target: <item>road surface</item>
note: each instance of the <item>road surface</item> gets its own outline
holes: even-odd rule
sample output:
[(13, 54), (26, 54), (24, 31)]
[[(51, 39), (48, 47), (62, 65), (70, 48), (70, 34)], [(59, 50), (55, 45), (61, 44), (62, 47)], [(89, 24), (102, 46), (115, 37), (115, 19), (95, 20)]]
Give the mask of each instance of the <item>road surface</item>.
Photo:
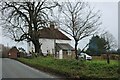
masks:
[(2, 79), (2, 58), (0, 58), (0, 80)]
[(44, 72), (36, 70), (37, 69), (32, 68), (17, 61), (11, 59), (5, 58), (3, 59), (2, 60), (2, 78), (57, 78), (57, 77)]

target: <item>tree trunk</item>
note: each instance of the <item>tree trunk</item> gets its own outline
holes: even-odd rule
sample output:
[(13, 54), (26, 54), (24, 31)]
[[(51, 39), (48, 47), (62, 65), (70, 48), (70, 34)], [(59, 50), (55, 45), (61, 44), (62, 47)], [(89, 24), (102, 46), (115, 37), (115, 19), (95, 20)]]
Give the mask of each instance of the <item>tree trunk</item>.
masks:
[(110, 64), (110, 56), (108, 52), (107, 53), (107, 63)]
[(39, 53), (37, 54), (42, 55), (41, 46), (39, 42), (39, 40), (36, 40), (32, 43), (34, 44), (35, 52), (35, 53)]
[(40, 45), (38, 44), (34, 44), (35, 48), (35, 53), (39, 53)]
[(78, 59), (77, 48), (78, 42), (79, 41), (75, 40), (75, 59)]

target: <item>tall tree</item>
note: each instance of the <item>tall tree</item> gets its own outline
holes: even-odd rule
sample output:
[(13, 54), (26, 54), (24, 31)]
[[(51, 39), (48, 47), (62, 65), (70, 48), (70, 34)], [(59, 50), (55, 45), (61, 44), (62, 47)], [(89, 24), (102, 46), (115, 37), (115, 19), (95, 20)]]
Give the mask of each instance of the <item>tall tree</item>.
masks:
[(101, 53), (105, 53), (108, 49), (107, 44), (108, 46), (108, 43), (105, 39), (100, 37), (97, 35), (95, 36), (94, 36), (90, 39), (89, 44), (87, 51), (88, 54), (93, 55), (100, 55)]
[(38, 53), (41, 51), (41, 43), (39, 41), (39, 35), (38, 33), (39, 29), (44, 28), (42, 27), (47, 27), (47, 24), (49, 20), (48, 13), (51, 14), (48, 12), (53, 10), (52, 9), (58, 5), (56, 2), (52, 2), (45, 0), (39, 0), (39, 2), (7, 2), (1, 1), (1, 6), (2, 18), (1, 16), (2, 22), (5, 24), (2, 24), (2, 26), (4, 30), (6, 35), (7, 35), (16, 41), (21, 41), (25, 40), (29, 41), (33, 43), (35, 48), (35, 52)]
[(105, 33), (101, 35), (101, 37), (97, 35), (98, 36), (93, 36), (90, 40), (88, 50), (87, 48), (87, 53), (88, 53), (92, 55), (100, 55), (102, 53), (106, 53), (106, 57), (108, 65), (110, 62), (110, 54), (109, 54), (111, 51), (112, 47), (115, 48), (116, 46), (115, 40), (112, 35), (113, 34), (111, 34), (107, 32), (105, 32)]
[(107, 45), (106, 46), (107, 50), (106, 48), (107, 61), (108, 65), (110, 62), (110, 55), (111, 49), (115, 49), (117, 46), (116, 40), (115, 39), (111, 33), (107, 32), (103, 33), (105, 34), (101, 34), (101, 37), (106, 40)]
[(76, 59), (78, 59), (77, 50), (78, 42), (84, 38), (85, 38), (94, 34), (95, 34), (96, 30), (97, 32), (98, 26), (102, 23), (100, 22), (99, 21), (100, 17), (99, 12), (100, 11), (98, 11), (94, 13), (94, 9), (91, 9), (89, 5), (88, 4), (88, 3), (80, 1), (71, 2), (67, 1), (69, 2), (64, 2), (62, 6), (61, 4), (61, 11), (60, 9), (61, 13), (60, 12), (61, 16), (61, 17), (59, 15), (60, 20), (59, 18), (59, 24), (60, 22), (62, 26), (61, 29), (68, 34), (73, 37), (73, 38), (75, 42), (75, 51)]

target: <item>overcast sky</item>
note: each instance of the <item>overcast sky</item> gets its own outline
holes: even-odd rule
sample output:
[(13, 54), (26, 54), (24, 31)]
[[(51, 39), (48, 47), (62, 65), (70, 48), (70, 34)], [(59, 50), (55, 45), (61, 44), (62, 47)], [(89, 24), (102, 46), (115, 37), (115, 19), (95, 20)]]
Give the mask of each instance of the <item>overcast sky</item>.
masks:
[[(100, 27), (101, 27), (101, 29), (100, 33), (103, 31), (107, 31), (111, 33), (115, 38), (115, 39), (117, 42), (118, 44), (118, 2), (90, 2), (91, 5), (95, 7), (96, 10), (100, 10), (102, 14), (101, 18), (102, 24)], [(89, 38), (87, 39), (83, 39), (85, 40), (80, 41), (79, 47), (83, 47), (85, 45), (81, 43), (88, 43), (89, 42)]]
[[(102, 23), (101, 27), (101, 31), (104, 30), (105, 31), (109, 31), (115, 38), (118, 43), (118, 2), (117, 1), (119, 0), (113, 0), (115, 1), (111, 0), (90, 0), (88, 0), (92, 2), (90, 2), (91, 6), (95, 7), (95, 10), (100, 10), (102, 15), (101, 18)], [(21, 47), (19, 46), (26, 48), (27, 50), (27, 47), (25, 43), (16, 43), (13, 41), (7, 38), (8, 39), (1, 37), (2, 34), (1, 33), (2, 31), (0, 27), (1, 32), (0, 30), (0, 45), (1, 43), (5, 45), (9, 45), (10, 47), (13, 46), (17, 46)], [(89, 42), (89, 38), (87, 38), (83, 39), (83, 40), (79, 42), (79, 46), (77, 47), (81, 48), (87, 43)], [(74, 44), (72, 41), (71, 43), (72, 47)]]

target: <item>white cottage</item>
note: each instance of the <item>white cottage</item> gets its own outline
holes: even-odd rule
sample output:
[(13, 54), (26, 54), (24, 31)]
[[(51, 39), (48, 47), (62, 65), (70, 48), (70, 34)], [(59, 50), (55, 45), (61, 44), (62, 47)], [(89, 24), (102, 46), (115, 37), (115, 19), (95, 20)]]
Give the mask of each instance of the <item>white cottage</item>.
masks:
[[(56, 57), (60, 59), (66, 58), (69, 57), (73, 57), (74, 53), (74, 48), (69, 44), (71, 41), (71, 39), (69, 38), (59, 30), (58, 29), (53, 26), (55, 25), (50, 25), (50, 27), (41, 29), (39, 32), (40, 37), (39, 41), (42, 43), (41, 47), (43, 55), (48, 54), (52, 54)], [(33, 44), (29, 43), (28, 47), (30, 52), (31, 51), (33, 50), (34, 52), (34, 49)]]

